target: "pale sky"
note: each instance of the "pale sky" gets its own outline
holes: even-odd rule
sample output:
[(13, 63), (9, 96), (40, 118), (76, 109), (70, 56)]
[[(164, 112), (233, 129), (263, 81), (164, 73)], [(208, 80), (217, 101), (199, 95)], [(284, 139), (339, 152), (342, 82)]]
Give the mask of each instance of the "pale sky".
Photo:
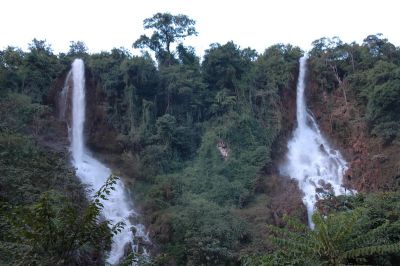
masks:
[(211, 43), (218, 42), (222, 44), (232, 40), (242, 48), (250, 47), (260, 52), (271, 45), (278, 43), (297, 45), (306, 50), (310, 48), (311, 42), (322, 37), (330, 37), (337, 36), (346, 42), (356, 41), (360, 43), (367, 35), (380, 33), (396, 46), (400, 46), (400, 28), (399, 1), (393, 0), (254, 0), (110, 0), (1, 0), (0, 20), (0, 50), (9, 45), (26, 49), (28, 44), (33, 38), (46, 39), (56, 53), (67, 52), (71, 41), (84, 41), (92, 53), (104, 50), (110, 50), (114, 47), (124, 47), (133, 52), (132, 43), (144, 33), (143, 20), (158, 12), (169, 12), (173, 14), (185, 14), (196, 21), (196, 28), (199, 33), (198, 37), (190, 37), (184, 43), (195, 47), (197, 53), (202, 55)]

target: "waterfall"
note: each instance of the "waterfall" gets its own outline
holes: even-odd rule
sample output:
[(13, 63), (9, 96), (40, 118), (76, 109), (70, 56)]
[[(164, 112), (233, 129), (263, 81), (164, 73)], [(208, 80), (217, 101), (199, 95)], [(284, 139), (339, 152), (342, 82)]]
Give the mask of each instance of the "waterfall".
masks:
[(314, 118), (311, 113), (307, 110), (304, 93), (305, 89), (306, 67), (307, 57), (303, 56), (300, 60), (300, 68), (297, 86), (297, 125), (292, 138), (288, 143), (288, 152), (286, 161), (281, 169), (281, 173), (297, 180), (300, 188), (304, 194), (303, 201), (307, 209), (309, 226), (313, 228), (312, 216), (316, 202), (321, 194), (328, 193), (333, 193), (337, 195), (343, 194), (342, 180), (348, 165), (338, 150), (333, 149), (327, 141), (322, 135)]
[[(97, 191), (106, 181), (111, 174), (111, 170), (93, 157), (85, 146), (84, 136), (85, 112), (85, 73), (84, 62), (80, 59), (75, 59), (72, 64), (72, 68), (67, 77), (61, 97), (68, 97), (69, 92), (72, 88), (72, 116), (71, 121), (72, 127), (69, 131), (71, 143), (70, 149), (72, 156), (72, 163), (76, 170), (76, 174), (84, 184), (89, 186), (93, 191)], [(116, 264), (124, 255), (127, 245), (130, 245), (133, 251), (138, 252), (139, 247), (134, 240), (139, 238), (147, 243), (151, 243), (142, 224), (132, 224), (130, 220), (131, 216), (137, 216), (137, 214), (130, 205), (125, 192), (124, 184), (118, 179), (115, 189), (103, 203), (104, 207), (103, 212), (104, 217), (114, 224), (121, 221), (125, 223), (123, 230), (118, 234), (113, 237), (113, 241), (110, 253), (107, 262), (111, 264)], [(67, 103), (67, 99), (65, 98), (60, 101), (64, 106), (61, 111), (65, 114)], [(142, 253), (147, 254), (146, 249)]]

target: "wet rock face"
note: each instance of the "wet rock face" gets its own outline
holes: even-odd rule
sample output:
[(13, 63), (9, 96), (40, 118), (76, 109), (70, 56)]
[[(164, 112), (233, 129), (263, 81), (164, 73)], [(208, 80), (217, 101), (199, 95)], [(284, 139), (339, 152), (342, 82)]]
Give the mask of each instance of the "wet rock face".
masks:
[[(121, 152), (121, 148), (117, 141), (117, 133), (107, 121), (107, 114), (106, 109), (107, 105), (106, 101), (106, 97), (103, 90), (98, 82), (96, 81), (89, 68), (85, 68), (85, 75), (86, 97), (86, 108), (85, 133), (87, 145), (93, 150), (97, 152)], [(72, 87), (72, 79), (68, 79), (69, 68), (58, 77), (55, 81), (51, 89), (46, 103), (54, 107), (54, 115), (64, 122), (66, 128), (69, 123), (70, 125), (71, 118), (70, 116), (72, 107), (71, 103)], [(66, 90), (64, 95), (63, 95), (64, 86), (70, 88)]]
[[(384, 146), (380, 140), (370, 135), (369, 130), (364, 118), (364, 112), (363, 107), (358, 104), (354, 96), (349, 89), (345, 88), (347, 94), (345, 99), (342, 87), (334, 89), (330, 94), (320, 88), (311, 79), (307, 86), (308, 92), (308, 103), (311, 110), (315, 116), (322, 132), (333, 142), (333, 146), (341, 151), (348, 163), (349, 168), (343, 180), (344, 185), (362, 192), (385, 191), (392, 190), (396, 186), (396, 176), (399, 176), (399, 171), (396, 166), (400, 160), (400, 145), (394, 143), (389, 146)], [(347, 86), (345, 82), (339, 86)]]
[(306, 208), (302, 200), (303, 195), (299, 188), (297, 181), (293, 180), (286, 176), (280, 176), (279, 166), (285, 161), (287, 152), (288, 151), (287, 144), (292, 135), (296, 125), (296, 87), (297, 77), (294, 77), (292, 83), (289, 87), (283, 88), (279, 91), (280, 100), (281, 122), (281, 127), (278, 138), (273, 145), (273, 152), (271, 155), (273, 160), (272, 167), (263, 169), (269, 175), (262, 187), (262, 191), (268, 195), (269, 199), (266, 208), (265, 208), (267, 216), (267, 223), (271, 223), (277, 225), (284, 225), (283, 216), (288, 215), (292, 217), (297, 217), (305, 223), (307, 222), (307, 213)]
[(289, 140), (292, 136), (294, 130), (296, 126), (296, 83), (297, 77), (295, 77), (293, 82), (290, 87), (284, 88), (279, 91), (280, 100), (281, 122), (281, 128), (277, 140), (274, 142), (272, 150), (274, 151), (271, 155), (274, 162), (271, 173), (279, 172), (278, 167), (284, 160), (288, 150), (287, 148), (287, 144)]

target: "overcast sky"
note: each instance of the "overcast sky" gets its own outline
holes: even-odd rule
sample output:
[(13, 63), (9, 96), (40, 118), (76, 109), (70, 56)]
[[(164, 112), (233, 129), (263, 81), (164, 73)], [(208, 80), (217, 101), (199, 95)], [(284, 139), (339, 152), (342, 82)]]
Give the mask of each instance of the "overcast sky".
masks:
[(143, 32), (143, 20), (158, 12), (169, 12), (173, 14), (185, 14), (196, 21), (196, 26), (199, 36), (186, 39), (185, 44), (194, 46), (200, 55), (211, 43), (218, 42), (222, 44), (232, 40), (243, 48), (250, 47), (260, 52), (272, 44), (281, 43), (296, 45), (306, 50), (310, 48), (311, 42), (319, 38), (338, 36), (345, 42), (361, 42), (367, 35), (380, 33), (396, 46), (400, 46), (400, 28), (399, 3), (395, 0), (273, 0), (142, 0), (2, 0), (0, 19), (0, 49), (10, 45), (26, 49), (29, 42), (34, 38), (48, 40), (55, 52), (68, 52), (70, 41), (84, 41), (91, 52), (97, 52), (115, 47), (124, 47), (132, 51), (131, 45)]

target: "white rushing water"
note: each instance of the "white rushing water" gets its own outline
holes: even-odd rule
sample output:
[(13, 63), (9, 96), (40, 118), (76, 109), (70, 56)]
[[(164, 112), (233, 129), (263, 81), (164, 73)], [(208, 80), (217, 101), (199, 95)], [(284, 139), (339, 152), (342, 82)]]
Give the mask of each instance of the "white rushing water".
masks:
[[(70, 148), (72, 156), (72, 162), (76, 170), (77, 175), (83, 183), (89, 186), (95, 192), (103, 185), (111, 174), (111, 170), (94, 158), (91, 155), (85, 146), (84, 136), (85, 112), (85, 75), (84, 62), (80, 59), (75, 59), (70, 72), (67, 77), (64, 88), (61, 94), (62, 97), (67, 97), (72, 86), (72, 129), (69, 129), (71, 144)], [(137, 215), (130, 205), (125, 192), (124, 184), (118, 179), (114, 192), (112, 191), (107, 200), (103, 202), (104, 207), (103, 214), (107, 220), (110, 220), (112, 224), (122, 221), (126, 224), (121, 232), (114, 236), (111, 250), (107, 262), (111, 264), (117, 263), (123, 256), (127, 245), (131, 245), (133, 251), (138, 252), (139, 247), (134, 242), (134, 238), (142, 238), (144, 242), (150, 242), (143, 225), (139, 224), (134, 225), (130, 222), (129, 218)], [(60, 99), (64, 104), (64, 110), (60, 111), (65, 112), (67, 103), (65, 99)], [(70, 85), (70, 79), (72, 76), (72, 85)], [(135, 235), (131, 232), (134, 228)]]
[(306, 67), (307, 57), (303, 56), (300, 60), (300, 69), (297, 87), (297, 127), (294, 132), (292, 139), (288, 143), (288, 149), (287, 160), (281, 171), (283, 175), (288, 175), (292, 178), (297, 180), (300, 188), (304, 194), (303, 201), (307, 208), (309, 225), (313, 229), (312, 215), (319, 193), (332, 192), (336, 195), (344, 194), (345, 190), (342, 186), (342, 179), (347, 169), (347, 164), (339, 151), (332, 148), (322, 135), (314, 118), (311, 113), (307, 110), (304, 93), (305, 89)]

